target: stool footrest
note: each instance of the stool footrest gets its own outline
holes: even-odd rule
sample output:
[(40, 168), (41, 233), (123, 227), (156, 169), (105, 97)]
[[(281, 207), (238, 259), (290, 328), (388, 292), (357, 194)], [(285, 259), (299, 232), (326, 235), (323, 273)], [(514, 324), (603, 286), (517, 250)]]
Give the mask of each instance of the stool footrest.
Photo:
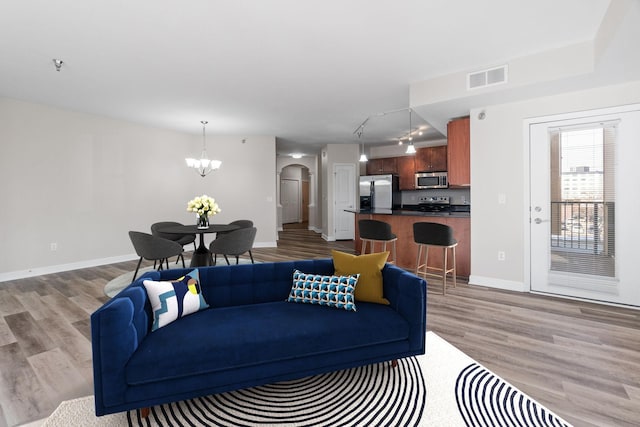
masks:
[[(415, 273), (417, 275), (436, 277), (442, 279), (443, 295), (446, 295), (447, 279), (447, 275), (451, 274), (453, 281), (453, 286), (455, 289), (457, 280), (456, 269), (456, 253), (455, 249), (458, 243), (446, 246), (418, 243), (418, 254)], [(443, 266), (441, 267), (429, 266), (428, 263), (429, 247), (434, 247), (442, 249)], [(450, 269), (447, 255), (449, 250), (451, 250), (452, 256), (452, 264)], [(436, 271), (437, 273), (432, 272), (428, 270)], [(423, 248), (424, 250), (424, 258), (423, 255)]]

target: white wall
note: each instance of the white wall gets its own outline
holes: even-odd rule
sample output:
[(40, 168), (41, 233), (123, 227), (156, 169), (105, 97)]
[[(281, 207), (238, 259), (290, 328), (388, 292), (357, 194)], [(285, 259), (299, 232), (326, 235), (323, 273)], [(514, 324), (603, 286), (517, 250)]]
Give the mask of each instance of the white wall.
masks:
[[(640, 80), (629, 83), (533, 99), (521, 102), (498, 105), (485, 106), (471, 111), (471, 196), (472, 200), (471, 229), (471, 283), (517, 290), (525, 290), (526, 244), (525, 233), (528, 228), (528, 196), (526, 166), (528, 140), (525, 140), (524, 121), (529, 118), (631, 104), (640, 102)], [(497, 261), (497, 253), (500, 249), (506, 253), (506, 261)], [(498, 194), (505, 194), (506, 204), (498, 204)], [(486, 116), (485, 120), (478, 120), (478, 113), (484, 109)], [(637, 192), (629, 191), (626, 197), (637, 197)]]
[[(187, 200), (204, 193), (216, 198), (223, 211), (212, 221), (223, 223), (242, 218), (253, 219), (258, 229), (255, 246), (276, 246), (275, 138), (271, 136), (249, 136), (244, 144), (241, 137), (215, 137), (208, 128), (207, 148), (210, 155), (223, 161), (222, 168), (203, 179), (183, 163), (185, 156), (199, 153), (201, 146), (200, 125), (195, 126), (194, 134), (186, 134), (4, 98), (0, 98), (0, 241), (0, 280), (4, 280), (136, 258), (127, 231), (134, 230), (149, 232), (150, 223), (165, 220), (174, 220), (189, 224), (196, 222), (194, 215), (186, 211)], [(57, 251), (51, 251), (51, 243), (57, 243)]]

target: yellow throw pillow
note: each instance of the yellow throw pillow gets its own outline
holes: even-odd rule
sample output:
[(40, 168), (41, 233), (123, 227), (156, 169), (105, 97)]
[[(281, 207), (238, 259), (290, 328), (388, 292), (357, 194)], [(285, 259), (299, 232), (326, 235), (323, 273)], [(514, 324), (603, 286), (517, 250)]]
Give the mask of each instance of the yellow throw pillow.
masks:
[(355, 289), (355, 301), (369, 302), (388, 305), (389, 301), (383, 297), (383, 287), (382, 270), (389, 255), (389, 251), (385, 252), (359, 255), (354, 255), (343, 252), (332, 250), (332, 254), (335, 272), (334, 275), (344, 275), (361, 274)]

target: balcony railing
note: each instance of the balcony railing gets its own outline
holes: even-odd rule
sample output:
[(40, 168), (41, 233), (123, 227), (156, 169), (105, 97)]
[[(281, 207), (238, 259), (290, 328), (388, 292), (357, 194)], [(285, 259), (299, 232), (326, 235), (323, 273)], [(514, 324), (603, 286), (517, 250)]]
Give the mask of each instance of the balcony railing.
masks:
[(613, 255), (614, 248), (613, 244), (614, 240), (614, 204), (601, 202), (551, 202), (551, 247), (556, 249), (603, 254)]

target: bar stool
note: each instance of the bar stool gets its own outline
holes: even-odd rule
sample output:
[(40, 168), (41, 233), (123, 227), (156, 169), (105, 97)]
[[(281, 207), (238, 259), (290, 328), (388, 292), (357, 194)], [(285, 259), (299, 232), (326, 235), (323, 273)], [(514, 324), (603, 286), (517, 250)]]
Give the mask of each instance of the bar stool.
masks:
[[(453, 229), (449, 226), (443, 224), (426, 222), (415, 222), (413, 226), (414, 242), (418, 244), (418, 251), (416, 273), (418, 275), (437, 277), (441, 278), (443, 283), (443, 295), (446, 295), (446, 282), (447, 274), (452, 273), (453, 281), (453, 287), (456, 287), (456, 254), (455, 249), (458, 243), (453, 236)], [(442, 268), (438, 267), (428, 266), (428, 251), (431, 246), (443, 249), (443, 263)], [(448, 250), (450, 249), (452, 253), (452, 265), (449, 269), (448, 262)], [(429, 270), (434, 270), (440, 272), (440, 274), (429, 272)], [(424, 247), (424, 262), (422, 262), (422, 253)]]
[(387, 243), (392, 243), (392, 247), (390, 259), (388, 262), (394, 264), (396, 261), (396, 246), (397, 236), (391, 232), (391, 226), (387, 223), (382, 221), (366, 219), (362, 219), (358, 222), (360, 238), (362, 242), (361, 254), (365, 254), (366, 252), (367, 243), (369, 243), (369, 249), (372, 254), (375, 250), (375, 243), (382, 243), (382, 252), (387, 251)]

